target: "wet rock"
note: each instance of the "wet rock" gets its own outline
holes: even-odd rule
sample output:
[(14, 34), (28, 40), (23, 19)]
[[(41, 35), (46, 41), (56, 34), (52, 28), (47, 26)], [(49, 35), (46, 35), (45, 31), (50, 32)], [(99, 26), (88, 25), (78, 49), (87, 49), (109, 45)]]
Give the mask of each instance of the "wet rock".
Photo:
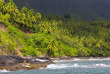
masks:
[(15, 59), (11, 57), (3, 55), (4, 56), (0, 56), (0, 66), (7, 66), (17, 64), (17, 59)]
[(51, 60), (51, 58), (47, 57), (38, 57), (38, 59), (47, 60)]
[(53, 64), (53, 61), (49, 58), (45, 57), (47, 58), (43, 57), (37, 58), (30, 58), (26, 59), (28, 58), (24, 58), (14, 55), (9, 55), (7, 56), (4, 55), (0, 56), (0, 70), (5, 69), (10, 71), (14, 71), (24, 69), (28, 70), (33, 69), (38, 69), (46, 67), (48, 64)]
[(8, 55), (8, 57), (10, 57), (16, 60), (17, 63), (22, 63), (26, 60), (24, 58), (14, 55)]
[(34, 64), (45, 63), (46, 63), (50, 64), (54, 62), (49, 58), (47, 57), (40, 57), (38, 58), (25, 59), (26, 61), (26, 62)]

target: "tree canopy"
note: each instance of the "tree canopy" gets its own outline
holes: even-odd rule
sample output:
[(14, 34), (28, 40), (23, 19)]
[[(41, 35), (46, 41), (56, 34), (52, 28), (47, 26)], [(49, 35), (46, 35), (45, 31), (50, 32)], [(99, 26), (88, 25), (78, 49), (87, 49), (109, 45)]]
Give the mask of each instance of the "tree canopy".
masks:
[(6, 3), (4, 0), (0, 0), (0, 26), (3, 25), (5, 26), (8, 31), (3, 31), (5, 30), (0, 29), (0, 48), (4, 54), (16, 54), (17, 56), (17, 50), (16, 52), (15, 48), (19, 48), (19, 49), (23, 54), (25, 56), (37, 56), (44, 55), (50, 57), (78, 56), (110, 56), (110, 45), (109, 47), (110, 41), (110, 21), (102, 20), (90, 21), (86, 21), (86, 22), (79, 18), (77, 19), (73, 17), (69, 14), (65, 14), (65, 16), (63, 17), (56, 15), (43, 15), (40, 13), (35, 13), (35, 11), (33, 9), (29, 10), (28, 8), (24, 6), (21, 10), (19, 10), (12, 0), (8, 0)]

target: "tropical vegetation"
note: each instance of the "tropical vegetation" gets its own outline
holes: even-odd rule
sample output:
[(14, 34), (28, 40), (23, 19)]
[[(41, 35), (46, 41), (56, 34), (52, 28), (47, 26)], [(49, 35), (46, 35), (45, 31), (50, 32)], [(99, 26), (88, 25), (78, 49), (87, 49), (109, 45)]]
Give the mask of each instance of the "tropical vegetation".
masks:
[[(79, 18), (77, 19), (72, 17), (71, 14), (68, 13), (63, 16), (65, 17), (63, 17), (56, 15), (43, 15), (40, 13), (36, 13), (33, 9), (29, 10), (28, 8), (24, 6), (21, 10), (19, 10), (12, 0), (9, 0), (5, 2), (4, 0), (0, 0), (0, 49), (4, 55), (7, 54), (14, 55), (18, 55), (16, 48), (18, 48), (21, 53), (25, 56), (34, 56), (38, 57), (42, 55), (49, 57), (59, 57), (72, 56), (70, 57), (79, 56), (102, 56), (107, 57), (105, 56), (110, 56), (110, 21), (103, 20), (91, 21), (85, 21)], [(4, 28), (1, 26), (5, 26), (6, 30), (1, 29)]]

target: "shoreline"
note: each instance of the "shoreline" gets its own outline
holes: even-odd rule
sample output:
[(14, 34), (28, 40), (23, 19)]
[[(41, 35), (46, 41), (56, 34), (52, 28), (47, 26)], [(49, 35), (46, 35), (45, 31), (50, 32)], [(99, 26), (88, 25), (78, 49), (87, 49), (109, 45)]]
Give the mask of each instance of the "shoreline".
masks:
[(53, 62), (55, 60), (59, 61), (62, 60), (96, 60), (94, 59), (99, 60), (109, 60), (110, 58), (110, 57), (62, 57), (58, 58), (52, 58)]
[(9, 55), (7, 56), (4, 55), (0, 56), (0, 70), (4, 70), (4, 69), (8, 71), (15, 71), (24, 69), (25, 70), (37, 69), (44, 68), (48, 65), (51, 64), (56, 64), (49, 58), (44, 57), (42, 58), (24, 58), (17, 56), (13, 55)]
[[(45, 68), (48, 66), (46, 65), (55, 64), (54, 60), (55, 61), (64, 61), (79, 60), (110, 60), (110, 57), (65, 57), (53, 58), (49, 57), (51, 58), (47, 57), (38, 57), (40, 58), (32, 57), (26, 57), (12, 56), (7, 56), (2, 55), (1, 57), (0, 55), (0, 60), (1, 58), (0, 63), (0, 71), (4, 70), (11, 71), (16, 71), (24, 69), (22, 70), (27, 70), (38, 69)], [(4, 60), (3, 60), (5, 56), (6, 59)], [(7, 59), (6, 57), (7, 57), (9, 58)], [(18, 62), (20, 63), (17, 63)]]

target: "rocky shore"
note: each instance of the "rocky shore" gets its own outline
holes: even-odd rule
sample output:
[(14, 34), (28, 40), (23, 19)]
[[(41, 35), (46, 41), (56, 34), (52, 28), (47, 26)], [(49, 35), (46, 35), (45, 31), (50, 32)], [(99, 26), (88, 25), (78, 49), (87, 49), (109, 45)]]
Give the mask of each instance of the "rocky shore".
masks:
[(18, 56), (12, 55), (4, 56), (6, 55), (1, 55), (0, 58), (0, 70), (7, 69), (5, 70), (11, 71), (22, 70), (22, 69), (26, 70), (35, 69), (45, 68), (46, 66), (50, 64), (54, 64), (54, 63), (51, 59), (46, 57), (34, 58), (23, 58)]
[(57, 61), (64, 60), (99, 60), (97, 59), (101, 60), (106, 59), (110, 59), (110, 57), (62, 57), (56, 58), (42, 57), (37, 58), (29, 57), (20, 57), (15, 55), (11, 55), (5, 56), (6, 55), (1, 55), (0, 58), (0, 70), (4, 70), (4, 69), (8, 71), (13, 71), (25, 69), (24, 70), (38, 69), (47, 67), (47, 65), (52, 64), (56, 64), (52, 61), (59, 60)]

